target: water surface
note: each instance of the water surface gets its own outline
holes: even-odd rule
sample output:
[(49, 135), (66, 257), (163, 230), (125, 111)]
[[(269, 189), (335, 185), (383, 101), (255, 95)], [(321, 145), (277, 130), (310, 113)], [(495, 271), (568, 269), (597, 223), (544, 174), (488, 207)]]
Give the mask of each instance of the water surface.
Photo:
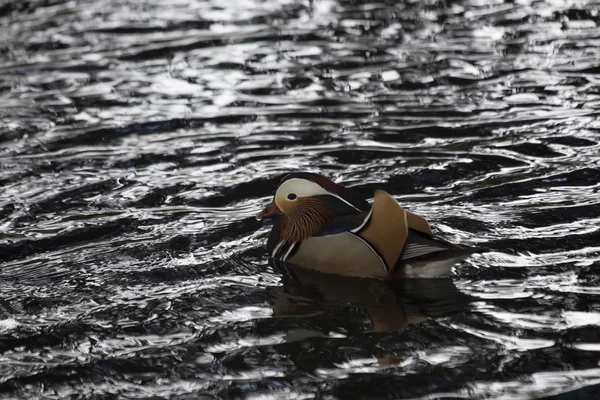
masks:
[[(599, 4), (585, 1), (275, 1), (96, 1), (32, 0), (0, 4), (0, 345), (0, 397), (5, 398), (188, 398), (293, 399), (538, 398), (597, 398), (600, 388), (600, 229), (600, 51)], [(263, 247), (269, 230), (252, 217), (267, 203), (285, 172), (306, 170), (323, 173), (369, 197), (377, 187), (390, 192), (407, 208), (427, 217), (438, 234), (454, 242), (493, 249), (459, 264), (452, 280), (389, 284), (323, 279), (290, 272), (268, 263)]]

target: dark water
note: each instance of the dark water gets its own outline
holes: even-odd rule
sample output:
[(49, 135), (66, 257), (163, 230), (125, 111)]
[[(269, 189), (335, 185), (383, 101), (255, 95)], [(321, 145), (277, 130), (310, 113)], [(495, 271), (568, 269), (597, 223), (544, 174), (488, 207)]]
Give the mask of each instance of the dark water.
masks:
[[(0, 2), (0, 397), (5, 398), (163, 398), (318, 399), (512, 398), (600, 399), (600, 120), (600, 4), (586, 1), (305, 1), (86, 1), (32, 0)], [(427, 217), (439, 234), (454, 242), (493, 248), (458, 265), (452, 280), (382, 283), (349, 279), (329, 280), (268, 265), (263, 248), (268, 230), (252, 218), (267, 203), (283, 173), (304, 170), (321, 172), (370, 196), (377, 186), (391, 192), (406, 207)]]

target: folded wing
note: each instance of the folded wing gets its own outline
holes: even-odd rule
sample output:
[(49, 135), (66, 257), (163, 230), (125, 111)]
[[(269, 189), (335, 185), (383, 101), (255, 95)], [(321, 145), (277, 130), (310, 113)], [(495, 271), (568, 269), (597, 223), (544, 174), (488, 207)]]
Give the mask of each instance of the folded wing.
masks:
[(429, 223), (422, 217), (405, 210), (394, 198), (384, 191), (378, 190), (375, 194), (373, 204), (369, 212), (361, 212), (351, 215), (340, 217), (328, 222), (324, 228), (315, 236), (322, 236), (338, 234), (344, 232), (350, 232), (362, 238), (385, 262), (388, 271), (390, 274), (399, 261), (404, 261), (448, 250), (460, 250), (461, 248), (445, 241), (433, 238)]

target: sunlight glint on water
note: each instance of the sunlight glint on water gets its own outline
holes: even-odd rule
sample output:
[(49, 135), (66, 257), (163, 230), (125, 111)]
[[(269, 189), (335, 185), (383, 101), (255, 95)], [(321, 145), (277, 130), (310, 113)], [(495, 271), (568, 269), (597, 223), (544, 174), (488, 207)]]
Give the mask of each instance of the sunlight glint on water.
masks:
[[(598, 6), (589, 2), (541, 1), (370, 2), (336, 1), (207, 1), (143, 2), (36, 0), (0, 5), (0, 223), (0, 398), (171, 397), (175, 396), (258, 399), (301, 398), (536, 398), (555, 395), (596, 397), (600, 387), (599, 355), (600, 161)], [(491, 249), (458, 265), (452, 281), (362, 287), (352, 280), (300, 283), (267, 263), (264, 247), (269, 228), (253, 220), (286, 172), (305, 170), (323, 173), (369, 197), (377, 187), (392, 193), (405, 207), (427, 217), (437, 233), (454, 242)], [(397, 300), (373, 302), (373, 293)]]

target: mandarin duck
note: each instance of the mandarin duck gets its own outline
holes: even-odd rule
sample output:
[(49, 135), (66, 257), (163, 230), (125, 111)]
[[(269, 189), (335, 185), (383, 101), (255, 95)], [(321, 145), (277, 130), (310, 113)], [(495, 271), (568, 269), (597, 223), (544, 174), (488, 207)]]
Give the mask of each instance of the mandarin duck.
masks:
[(256, 219), (275, 218), (267, 244), (267, 250), (270, 257), (276, 260), (319, 271), (332, 274), (383, 279), (395, 277), (432, 278), (448, 276), (453, 265), (471, 255), (476, 250), (462, 247), (433, 236), (428, 222), (422, 217), (406, 210), (390, 195), (382, 190), (375, 190), (373, 204), (369, 203), (356, 192), (340, 185), (321, 175), (313, 173), (293, 173), (284, 177), (276, 192), (273, 200), (263, 211), (256, 215)]

